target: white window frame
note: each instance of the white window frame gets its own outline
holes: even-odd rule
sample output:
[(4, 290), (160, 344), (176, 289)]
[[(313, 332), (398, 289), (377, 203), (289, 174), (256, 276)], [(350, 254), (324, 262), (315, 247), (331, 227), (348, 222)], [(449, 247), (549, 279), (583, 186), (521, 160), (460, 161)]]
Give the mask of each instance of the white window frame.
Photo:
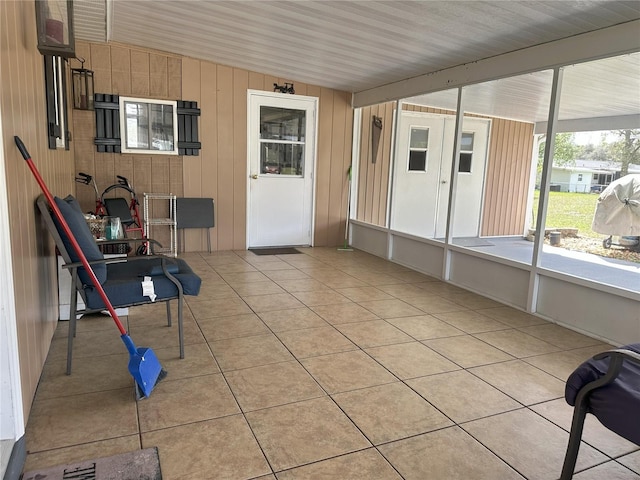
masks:
[[(121, 153), (142, 154), (167, 155), (178, 155), (178, 130), (177, 107), (177, 101), (173, 100), (163, 100), (143, 98), (127, 97), (119, 96), (119, 110), (121, 138)], [(127, 144), (127, 128), (126, 103), (142, 103), (150, 105), (171, 105), (173, 108), (173, 123), (172, 127), (173, 131), (173, 150), (142, 149), (138, 148), (130, 148)]]

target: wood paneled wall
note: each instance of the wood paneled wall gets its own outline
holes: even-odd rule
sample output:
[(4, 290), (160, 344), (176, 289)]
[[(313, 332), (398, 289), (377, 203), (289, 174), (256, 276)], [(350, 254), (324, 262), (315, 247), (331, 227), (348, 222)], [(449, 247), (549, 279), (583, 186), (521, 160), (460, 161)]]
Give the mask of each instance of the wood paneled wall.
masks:
[(527, 123), (501, 119), (492, 119), (491, 138), (489, 148), (489, 161), (487, 166), (486, 183), (481, 234), (485, 236), (522, 235), (525, 226), (527, 198), (531, 171), (534, 125)]
[[(7, 184), (8, 211), (0, 214), (9, 216), (10, 231), (19, 353), (24, 411), (26, 421), (58, 318), (56, 267), (53, 243), (43, 226), (39, 224), (34, 201), (41, 191), (14, 144), (13, 136), (20, 136), (49, 188), (55, 195), (66, 195), (73, 189), (73, 144), (70, 151), (48, 149), (43, 66), (43, 58), (36, 48), (35, 11), (32, 2), (11, 2), (1, 1), (0, 7), (0, 111), (2, 126), (4, 165)], [(0, 322), (9, 321), (1, 317)]]
[[(74, 136), (76, 144), (76, 170), (95, 176), (100, 190), (115, 182), (115, 175), (123, 175), (130, 179), (140, 198), (145, 191), (168, 193), (189, 197), (212, 197), (215, 202), (216, 227), (211, 231), (212, 250), (246, 249), (247, 193), (247, 89), (273, 91), (273, 83), (295, 83), (296, 94), (319, 97), (315, 203), (315, 229), (314, 244), (318, 246), (339, 245), (344, 235), (348, 183), (346, 174), (351, 161), (353, 111), (350, 105), (351, 94), (191, 58), (171, 55), (119, 44), (94, 44), (78, 42), (78, 56), (86, 58), (85, 67), (94, 70), (96, 92), (164, 99), (179, 99), (197, 101), (201, 112), (199, 131), (202, 148), (199, 156), (122, 155), (94, 152), (95, 125), (93, 112), (73, 111)], [(187, 251), (202, 251), (206, 249), (205, 231), (188, 229), (185, 233), (185, 247)], [(95, 195), (89, 187), (77, 185), (77, 193), (84, 210), (93, 208)]]
[[(217, 250), (246, 249), (247, 193), (247, 89), (273, 91), (273, 84), (295, 83), (296, 94), (319, 97), (317, 155), (315, 181), (315, 225), (314, 246), (336, 246), (344, 236), (348, 188), (347, 172), (351, 159), (353, 111), (350, 105), (351, 94), (271, 76), (185, 57), (182, 61), (183, 99), (198, 100), (201, 110), (201, 131), (202, 151), (200, 157), (184, 157), (184, 196), (214, 197), (216, 212), (216, 227), (212, 233), (212, 248)], [(186, 246), (192, 250), (204, 250), (206, 246), (204, 235), (197, 231), (186, 231)]]
[[(358, 177), (352, 180), (358, 184), (358, 191), (356, 219), (380, 226), (386, 226), (389, 177), (392, 143), (392, 134), (394, 127), (394, 101), (363, 108), (361, 112), (361, 127), (360, 150)], [(373, 158), (372, 145), (372, 124), (374, 116), (382, 118), (382, 128), (376, 158)]]
[[(526, 205), (531, 167), (533, 142), (533, 124), (509, 120), (473, 115), (482, 118), (491, 118), (492, 122), (489, 145), (481, 235), (485, 236), (500, 235), (522, 235), (526, 214)], [(361, 121), (360, 156), (359, 160), (357, 219), (374, 225), (385, 226), (387, 213), (387, 194), (389, 186), (389, 167), (391, 156), (391, 134), (393, 127), (393, 111), (395, 107), (393, 102), (362, 108)], [(376, 162), (372, 163), (371, 144), (371, 122), (374, 115), (383, 118), (383, 129)], [(404, 104), (402, 110), (438, 114), (455, 115), (452, 111), (408, 104)]]
[[(76, 55), (85, 59), (84, 67), (94, 71), (94, 92), (146, 98), (182, 100), (182, 76), (181, 58), (175, 56), (149, 50), (142, 50), (119, 44), (96, 44), (76, 41)], [(117, 183), (116, 175), (125, 176), (135, 189), (140, 203), (140, 214), (142, 215), (143, 192), (183, 194), (183, 156), (98, 153), (94, 144), (95, 133), (95, 115), (93, 111), (72, 110), (72, 131), (75, 148), (75, 173), (84, 172), (94, 177), (100, 193), (110, 185)], [(84, 211), (95, 210), (95, 190), (91, 187), (76, 183), (75, 192)], [(154, 217), (168, 217), (168, 202), (154, 202)], [(163, 244), (169, 244), (168, 229), (157, 228), (151, 235)], [(129, 199), (129, 193), (117, 188), (108, 195)], [(71, 68), (79, 67), (80, 63), (76, 60), (71, 60)]]

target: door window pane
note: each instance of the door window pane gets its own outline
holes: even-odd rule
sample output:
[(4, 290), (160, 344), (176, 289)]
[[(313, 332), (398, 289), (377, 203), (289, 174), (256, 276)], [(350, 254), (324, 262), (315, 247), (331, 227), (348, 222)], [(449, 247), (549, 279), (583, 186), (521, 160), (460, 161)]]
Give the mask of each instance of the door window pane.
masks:
[(426, 151), (410, 151), (409, 154), (409, 168), (408, 166), (409, 171), (426, 171)]
[(260, 138), (264, 140), (280, 140), (300, 142), (305, 142), (305, 111), (267, 106), (260, 106)]
[(423, 172), (426, 171), (426, 165), (428, 145), (429, 135), (429, 128), (420, 128), (412, 127), (410, 131), (409, 157), (408, 162), (408, 171), (419, 171)]
[(428, 149), (428, 142), (429, 130), (421, 128), (411, 128), (410, 148), (415, 148)]
[(464, 173), (470, 173), (471, 171), (471, 166), (472, 154), (468, 153), (460, 152), (459, 172)]
[(461, 152), (460, 151), (459, 172), (462, 173), (470, 173), (472, 164), (472, 157), (474, 141), (474, 133), (462, 133), (460, 148)]
[(262, 142), (261, 147), (260, 170), (262, 174), (270, 174), (287, 175), (302, 176), (304, 167), (304, 144), (279, 143), (271, 142)]

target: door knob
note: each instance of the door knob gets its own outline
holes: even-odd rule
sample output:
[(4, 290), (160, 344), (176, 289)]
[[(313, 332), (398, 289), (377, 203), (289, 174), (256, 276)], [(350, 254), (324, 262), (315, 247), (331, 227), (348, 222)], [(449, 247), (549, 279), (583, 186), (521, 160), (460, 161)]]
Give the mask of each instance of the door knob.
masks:
[(442, 184), (446, 184), (448, 182), (446, 180), (442, 180), (441, 182)]
[(254, 179), (258, 179), (258, 175), (257, 174), (253, 174), (249, 176), (251, 177), (250, 178)]

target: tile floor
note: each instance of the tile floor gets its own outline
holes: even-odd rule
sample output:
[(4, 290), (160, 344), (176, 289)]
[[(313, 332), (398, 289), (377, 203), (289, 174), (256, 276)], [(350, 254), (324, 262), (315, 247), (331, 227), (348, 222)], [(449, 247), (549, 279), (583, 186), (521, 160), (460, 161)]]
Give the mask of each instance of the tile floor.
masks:
[[(203, 280), (201, 295), (187, 298), (185, 313), (186, 359), (178, 359), (176, 327), (166, 328), (164, 304), (133, 308), (127, 318), (132, 338), (140, 346), (152, 346), (169, 375), (146, 400), (135, 402), (131, 378), (126, 369), (128, 358), (110, 318), (97, 315), (79, 321), (72, 376), (64, 376), (67, 323), (59, 323), (28, 422), (26, 470), (158, 446), (164, 480), (181, 479), (557, 479), (564, 455), (572, 411), (563, 400), (564, 379), (584, 359), (609, 347), (605, 344), (365, 253), (315, 247), (297, 255), (257, 256), (248, 251), (184, 255)], [(615, 436), (589, 417), (583, 438), (575, 479), (640, 479), (640, 448)]]

